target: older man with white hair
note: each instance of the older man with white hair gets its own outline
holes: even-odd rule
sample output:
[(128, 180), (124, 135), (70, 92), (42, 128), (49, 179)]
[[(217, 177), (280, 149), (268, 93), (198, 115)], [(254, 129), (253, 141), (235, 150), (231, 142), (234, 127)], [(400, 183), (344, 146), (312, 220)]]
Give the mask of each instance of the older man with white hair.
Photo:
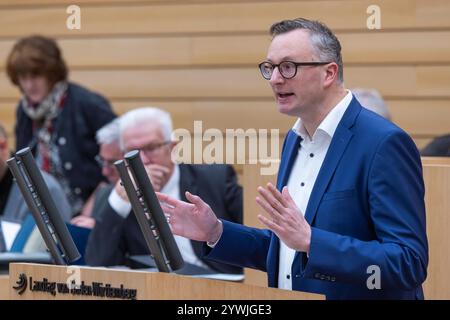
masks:
[[(172, 121), (169, 113), (159, 109), (150, 107), (131, 110), (120, 117), (120, 144), (123, 153), (139, 148), (142, 161), (147, 170), (154, 189), (178, 199), (185, 200), (185, 191), (201, 195), (209, 200), (216, 213), (226, 220), (242, 223), (242, 188), (238, 185), (235, 172), (231, 166), (225, 165), (199, 165), (177, 164), (172, 161), (171, 154), (176, 142), (172, 140)], [(127, 256), (149, 254), (149, 252), (123, 188), (118, 182), (108, 198), (103, 211), (99, 213), (99, 217), (88, 242), (85, 259), (88, 264), (98, 266), (127, 265)], [(241, 273), (243, 269), (225, 264), (204, 260), (202, 256), (202, 244), (197, 241), (192, 241), (180, 236), (174, 236), (184, 259), (188, 263), (222, 273)]]

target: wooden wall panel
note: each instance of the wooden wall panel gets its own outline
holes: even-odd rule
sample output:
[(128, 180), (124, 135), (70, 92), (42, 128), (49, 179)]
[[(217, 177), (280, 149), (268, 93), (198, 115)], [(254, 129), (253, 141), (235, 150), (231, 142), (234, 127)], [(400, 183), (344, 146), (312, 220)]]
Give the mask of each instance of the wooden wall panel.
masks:
[[(241, 98), (272, 97), (272, 92), (267, 81), (262, 78), (256, 67), (247, 68), (231, 68), (154, 69), (150, 70), (80, 70), (71, 72), (71, 79), (103, 94), (112, 99), (153, 98), (161, 98), (168, 99), (176, 97), (185, 99), (196, 98)], [(348, 87), (360, 87), (377, 88), (385, 98), (402, 97), (450, 98), (450, 66), (437, 67), (433, 66), (403, 66), (381, 67), (373, 66), (367, 67), (351, 66), (344, 69), (345, 82)], [(4, 72), (0, 72), (0, 97), (4, 99), (18, 98), (18, 90), (11, 85)]]
[[(58, 42), (71, 69), (120, 69), (144, 67), (149, 68), (211, 66), (255, 66), (265, 58), (270, 39), (269, 35), (253, 35), (180, 36), (152, 36), (76, 38), (61, 37)], [(409, 64), (433, 64), (450, 62), (450, 31), (436, 31), (409, 32), (338, 33), (343, 49), (343, 58), (346, 66), (358, 64), (374, 64), (382, 66), (396, 64), (402, 65)], [(0, 40), (0, 61), (5, 61), (15, 41), (10, 39)], [(0, 67), (4, 69), (3, 62)]]
[[(118, 111), (149, 103), (167, 106), (177, 119), (187, 119), (183, 106), (193, 106), (196, 116), (207, 120), (216, 127), (221, 127), (215, 119), (225, 119), (226, 126), (243, 127), (267, 125), (284, 127), (291, 122), (273, 113), (257, 113), (261, 120), (253, 116), (260, 104), (268, 105), (267, 110), (275, 110), (268, 85), (259, 75), (255, 65), (264, 59), (270, 39), (266, 31), (272, 22), (285, 18), (292, 18), (295, 12), (307, 17), (322, 20), (335, 30), (342, 43), (345, 68), (344, 73), (347, 87), (376, 87), (388, 101), (395, 122), (412, 135), (418, 145), (423, 145), (435, 136), (449, 131), (450, 85), (450, 2), (443, 0), (420, 0), (378, 1), (382, 21), (381, 30), (368, 30), (366, 26), (367, 8), (373, 2), (352, 0), (315, 1), (195, 0), (179, 1), (141, 0), (126, 4), (115, 0), (78, 1), (82, 11), (82, 30), (67, 30), (65, 26), (66, 8), (72, 2), (67, 0), (0, 0), (0, 61), (4, 61), (17, 38), (32, 33), (41, 33), (57, 37), (71, 71), (71, 79), (107, 96)], [(14, 105), (19, 95), (6, 77), (4, 63), (0, 65), (0, 105)], [(11, 129), (13, 118), (10, 110), (1, 110), (0, 114), (7, 127)], [(245, 104), (247, 117), (233, 118), (233, 114)], [(182, 120), (183, 126), (191, 124)]]
[[(366, 29), (367, 8), (374, 1), (341, 0), (337, 1), (289, 1), (263, 2), (243, 1), (239, 2), (173, 3), (166, 4), (139, 3), (132, 5), (113, 3), (97, 5), (93, 4), (82, 6), (83, 21), (81, 30), (74, 32), (78, 35), (87, 35), (96, 36), (104, 34), (156, 34), (189, 33), (248, 32), (265, 32), (270, 24), (277, 20), (301, 16), (322, 20), (335, 30)], [(376, 3), (382, 8), (383, 19), (382, 24), (383, 29), (395, 29), (416, 28), (430, 29), (450, 26), (450, 2), (443, 0), (399, 0), (395, 1), (381, 0)], [(52, 35), (65, 35), (74, 34), (73, 30), (68, 30), (65, 26), (67, 15), (65, 11), (67, 5), (62, 5), (23, 7), (14, 6), (0, 11), (0, 36), (15, 37), (37, 32)]]

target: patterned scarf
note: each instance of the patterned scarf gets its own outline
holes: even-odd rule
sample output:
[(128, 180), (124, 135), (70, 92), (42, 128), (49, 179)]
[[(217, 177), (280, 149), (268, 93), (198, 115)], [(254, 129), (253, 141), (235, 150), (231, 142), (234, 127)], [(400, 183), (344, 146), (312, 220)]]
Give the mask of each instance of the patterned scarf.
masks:
[(36, 106), (31, 105), (25, 97), (22, 98), (22, 107), (24, 111), (33, 121), (33, 132), (37, 139), (36, 161), (40, 169), (50, 174), (58, 180), (65, 193), (74, 213), (78, 212), (82, 209), (83, 201), (80, 196), (76, 195), (70, 186), (70, 184), (64, 172), (59, 150), (60, 147), (56, 140), (56, 134), (54, 134), (54, 127), (56, 119), (63, 107), (65, 101), (68, 85), (67, 81), (63, 81), (55, 84), (52, 90), (42, 102)]
[(53, 175), (55, 174), (55, 168), (51, 153), (57, 147), (55, 144), (53, 132), (53, 121), (57, 116), (62, 108), (68, 85), (64, 80), (55, 84), (51, 91), (42, 102), (37, 105), (30, 104), (27, 98), (23, 96), (21, 105), (25, 114), (33, 120), (33, 131), (38, 143), (36, 153), (37, 157), (37, 161), (41, 169)]
[(55, 84), (52, 90), (46, 97), (42, 102), (37, 105), (32, 105), (29, 101), (26, 96), (23, 96), (21, 100), (21, 105), (26, 115), (30, 118), (35, 121), (41, 121), (45, 122), (50, 120), (56, 117), (59, 111), (59, 108), (62, 97), (65, 96), (68, 87), (68, 83), (66, 81), (62, 81)]

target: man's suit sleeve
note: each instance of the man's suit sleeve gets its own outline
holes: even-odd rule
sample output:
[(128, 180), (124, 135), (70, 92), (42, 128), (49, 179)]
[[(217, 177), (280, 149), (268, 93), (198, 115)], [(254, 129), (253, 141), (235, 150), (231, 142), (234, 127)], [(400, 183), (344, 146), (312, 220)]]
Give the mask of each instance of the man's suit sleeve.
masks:
[(125, 262), (125, 255), (122, 243), (123, 241), (123, 232), (126, 219), (118, 215), (109, 204), (104, 206), (97, 220), (95, 226), (91, 232), (89, 237), (85, 255), (85, 260), (87, 265), (96, 266), (106, 266), (123, 265)]
[(372, 222), (377, 239), (372, 241), (362, 241), (351, 237), (322, 230), (312, 227), (312, 234), (308, 260), (303, 253), (303, 278), (313, 278), (318, 274), (328, 275), (337, 281), (365, 285), (373, 271), (367, 270), (371, 266), (379, 267), (381, 279), (380, 285), (384, 289), (392, 288), (410, 290), (415, 288), (425, 281), (428, 261), (428, 249), (425, 224), (424, 188), (420, 158), (414, 143), (408, 135), (401, 131), (395, 131), (387, 136), (379, 145), (372, 161), (368, 179), (368, 192), (370, 211), (367, 219)]
[(203, 252), (206, 258), (217, 262), (229, 264), (241, 267), (247, 267), (257, 269), (265, 272), (267, 268), (267, 254), (269, 250), (271, 235), (271, 231), (253, 228), (226, 221), (223, 221), (223, 232), (219, 241), (213, 249), (209, 248), (205, 243), (203, 246)]

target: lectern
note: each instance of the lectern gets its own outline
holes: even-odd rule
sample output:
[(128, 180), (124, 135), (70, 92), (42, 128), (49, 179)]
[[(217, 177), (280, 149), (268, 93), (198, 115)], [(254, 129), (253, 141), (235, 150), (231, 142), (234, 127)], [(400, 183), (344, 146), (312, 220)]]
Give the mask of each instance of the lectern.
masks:
[(21, 263), (10, 264), (9, 286), (10, 299), (55, 299), (68, 300), (91, 299), (129, 299), (148, 300), (152, 299), (191, 300), (239, 300), (243, 299), (250, 300), (254, 299), (261, 300), (322, 300), (325, 296), (314, 294), (255, 286), (232, 282), (177, 275), (172, 273), (148, 272), (129, 270), (117, 270), (89, 267), (48, 265)]

